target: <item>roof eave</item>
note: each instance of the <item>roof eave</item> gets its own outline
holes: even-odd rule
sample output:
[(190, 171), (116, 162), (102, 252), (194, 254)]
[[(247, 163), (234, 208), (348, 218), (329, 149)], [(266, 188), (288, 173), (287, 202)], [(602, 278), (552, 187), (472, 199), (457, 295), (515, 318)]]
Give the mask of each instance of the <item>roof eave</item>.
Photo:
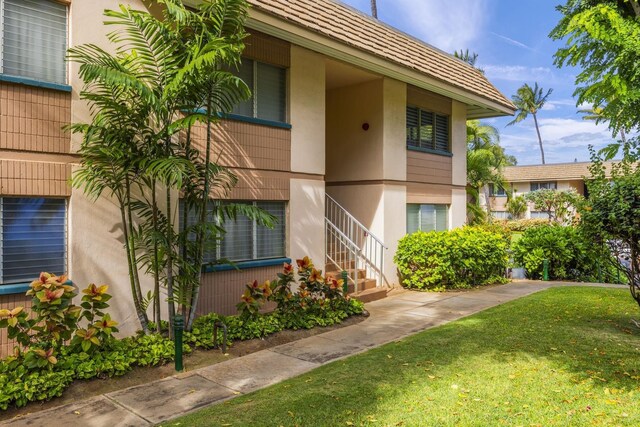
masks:
[(332, 39), (274, 15), (251, 7), (247, 27), (284, 40), (341, 61), (412, 85), (445, 96), (463, 103), (470, 107), (468, 118), (473, 119), (515, 115), (515, 109), (513, 104), (506, 105), (444, 82), (430, 76)]

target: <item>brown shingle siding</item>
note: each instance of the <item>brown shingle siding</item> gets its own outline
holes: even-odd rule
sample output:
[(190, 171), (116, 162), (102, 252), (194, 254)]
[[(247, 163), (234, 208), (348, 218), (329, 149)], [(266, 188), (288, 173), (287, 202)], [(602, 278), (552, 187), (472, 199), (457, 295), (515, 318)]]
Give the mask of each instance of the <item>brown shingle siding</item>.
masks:
[(59, 92), (51, 90), (9, 83), (0, 83), (0, 148), (6, 149), (38, 152), (61, 153), (68, 153), (70, 149), (69, 135), (63, 131), (62, 127), (70, 123), (71, 117), (71, 94), (66, 92)]

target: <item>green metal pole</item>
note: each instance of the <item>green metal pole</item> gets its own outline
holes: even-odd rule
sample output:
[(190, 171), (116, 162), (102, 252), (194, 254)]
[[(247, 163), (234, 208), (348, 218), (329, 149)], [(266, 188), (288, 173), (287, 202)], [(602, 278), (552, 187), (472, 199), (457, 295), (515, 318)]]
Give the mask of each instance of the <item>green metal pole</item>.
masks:
[(343, 288), (343, 292), (345, 296), (348, 294), (348, 274), (346, 270), (343, 270), (342, 272)]
[(544, 281), (548, 281), (549, 279), (549, 261), (548, 259), (544, 259), (543, 262), (543, 279)]
[(598, 261), (597, 265), (598, 277), (598, 281), (599, 283), (603, 283), (602, 270), (600, 263)]
[(178, 372), (182, 372), (184, 368), (183, 367), (183, 339), (184, 319), (182, 315), (176, 315), (174, 319), (175, 359), (175, 370)]

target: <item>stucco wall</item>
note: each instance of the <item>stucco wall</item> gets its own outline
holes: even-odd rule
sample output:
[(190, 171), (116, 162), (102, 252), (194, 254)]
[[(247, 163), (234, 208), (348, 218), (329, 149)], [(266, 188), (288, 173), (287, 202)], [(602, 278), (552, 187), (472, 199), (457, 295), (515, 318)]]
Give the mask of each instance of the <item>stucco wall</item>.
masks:
[(320, 269), (324, 269), (325, 254), (324, 249), (324, 235), (325, 231), (324, 220), (325, 198), (325, 186), (323, 180), (297, 179), (291, 179), (291, 196), (289, 204), (289, 230), (288, 234), (289, 246), (288, 254), (294, 260), (308, 255)]
[[(326, 158), (326, 182), (374, 180), (383, 178), (383, 144), (384, 136), (383, 79), (327, 91), (326, 140), (327, 153)], [(366, 123), (370, 125), (367, 131), (361, 127)]]
[(452, 101), (451, 126), (452, 162), (452, 185), (466, 187), (467, 179), (466, 150), (467, 150), (466, 135), (466, 118), (467, 113), (465, 105), (456, 101)]
[(292, 127), (291, 134), (291, 171), (298, 172), (324, 175), (325, 169), (325, 64), (323, 56), (296, 46), (292, 46), (291, 53), (291, 67), (289, 75), (290, 88), (289, 95), (291, 109), (290, 114)]
[(383, 81), (383, 110), (384, 114), (383, 135), (383, 178), (387, 180), (394, 180), (405, 181), (407, 177), (406, 124), (407, 89), (404, 83), (391, 79), (385, 78)]
[(393, 257), (397, 249), (398, 240), (406, 234), (406, 213), (407, 193), (405, 184), (390, 185), (386, 184), (373, 184), (371, 185), (345, 185), (328, 187), (327, 192), (343, 206), (377, 237), (381, 239), (388, 248), (385, 252), (384, 263), (384, 275), (385, 283), (389, 285), (395, 285), (399, 283), (397, 276), (397, 270), (393, 262)]

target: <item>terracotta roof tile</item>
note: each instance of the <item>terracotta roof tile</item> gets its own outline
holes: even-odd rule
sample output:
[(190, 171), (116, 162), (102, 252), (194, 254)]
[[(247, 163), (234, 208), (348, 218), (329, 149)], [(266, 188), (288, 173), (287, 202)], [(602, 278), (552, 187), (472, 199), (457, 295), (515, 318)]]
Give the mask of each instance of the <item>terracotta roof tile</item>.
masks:
[[(589, 170), (590, 162), (575, 162), (573, 163), (564, 163), (540, 165), (522, 166), (516, 166), (506, 167), (504, 171), (504, 177), (507, 182), (547, 181), (568, 180), (580, 179), (591, 176)], [(608, 171), (613, 162), (606, 162), (605, 165)]]
[(333, 0), (248, 0), (253, 7), (311, 30), (350, 46), (393, 62), (500, 105), (508, 110), (515, 110), (514, 105), (488, 81), (482, 73), (462, 61), (419, 40), (382, 23), (348, 6)]

